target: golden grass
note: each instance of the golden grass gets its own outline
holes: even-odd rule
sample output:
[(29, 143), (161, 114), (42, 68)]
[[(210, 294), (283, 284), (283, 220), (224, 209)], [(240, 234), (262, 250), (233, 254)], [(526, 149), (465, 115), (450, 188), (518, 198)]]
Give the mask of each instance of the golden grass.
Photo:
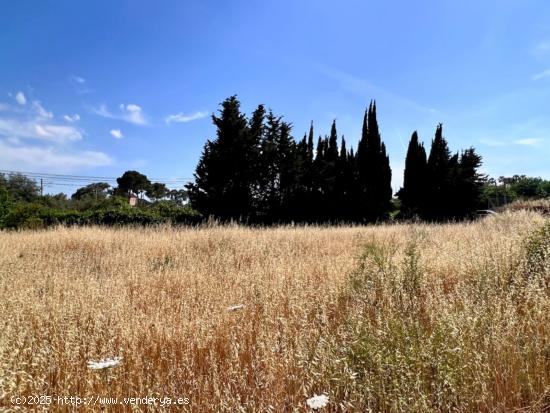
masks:
[[(489, 217), (475, 223), (448, 225), (393, 225), (369, 227), (249, 229), (240, 227), (117, 229), (93, 228), (58, 228), (50, 231), (0, 233), (0, 409), (15, 409), (9, 398), (29, 395), (127, 397), (189, 397), (189, 406), (170, 409), (201, 412), (273, 412), (307, 411), (306, 397), (326, 392), (331, 400), (325, 411), (404, 411), (544, 411), (550, 399), (550, 294), (541, 282), (549, 268), (545, 263), (535, 276), (525, 276), (525, 240), (545, 222), (541, 216), (526, 212)], [(121, 365), (101, 372), (87, 368), (87, 361), (122, 355)], [(43, 411), (73, 411), (73, 407), (52, 404)], [(158, 406), (140, 406), (137, 411), (171, 410)], [(119, 405), (106, 411), (131, 411), (131, 407)], [(227, 312), (227, 306), (241, 304), (245, 307)], [(80, 411), (96, 411), (100, 408), (87, 406)]]

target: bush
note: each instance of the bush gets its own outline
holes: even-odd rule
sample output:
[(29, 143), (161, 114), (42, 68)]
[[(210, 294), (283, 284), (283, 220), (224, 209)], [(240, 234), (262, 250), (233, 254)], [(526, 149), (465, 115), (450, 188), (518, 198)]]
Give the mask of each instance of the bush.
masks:
[(35, 203), (24, 203), (12, 204), (7, 197), (4, 203), (0, 194), (0, 228), (10, 228), (15, 229), (30, 228), (34, 229), (56, 225), (104, 225), (108, 226), (123, 225), (154, 225), (164, 223), (185, 224), (189, 225), (200, 223), (202, 219), (201, 215), (188, 206), (180, 206), (170, 201), (162, 201), (142, 207), (132, 207), (116, 198), (108, 201), (104, 200), (103, 205), (98, 205), (94, 208), (84, 210), (52, 208), (46, 205)]
[(44, 224), (40, 216), (43, 209), (43, 206), (33, 203), (19, 203), (12, 206), (2, 220), (2, 226), (6, 228), (27, 228), (34, 229), (42, 227)]

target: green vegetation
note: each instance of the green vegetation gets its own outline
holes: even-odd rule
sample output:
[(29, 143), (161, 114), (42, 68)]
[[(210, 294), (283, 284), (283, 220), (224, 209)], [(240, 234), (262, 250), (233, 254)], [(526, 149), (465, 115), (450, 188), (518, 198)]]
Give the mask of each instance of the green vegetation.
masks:
[[(167, 223), (182, 224), (193, 224), (201, 221), (201, 216), (185, 203), (187, 193), (182, 190), (167, 190), (164, 184), (156, 183), (151, 184), (146, 176), (134, 171), (128, 171), (121, 177), (122, 187), (110, 188), (109, 184), (102, 182), (94, 183), (78, 189), (69, 200), (65, 194), (41, 196), (39, 188), (33, 180), (21, 175), (0, 175), (0, 228), (17, 229), (37, 229), (59, 224), (70, 225), (144, 225)], [(138, 194), (142, 196), (138, 201), (136, 206), (130, 206), (128, 199), (129, 194)], [(148, 194), (148, 199), (143, 198), (143, 193)], [(136, 175), (139, 179), (132, 180)]]
[(180, 223), (195, 223), (201, 221), (201, 217), (252, 224), (305, 223), (372, 223), (393, 220), (421, 220), (431, 222), (444, 222), (473, 218), (479, 209), (498, 207), (513, 201), (529, 201), (550, 196), (550, 181), (527, 176), (500, 177), (498, 181), (478, 173), (483, 159), (472, 147), (452, 154), (443, 132), (442, 124), (438, 125), (428, 154), (416, 131), (412, 134), (406, 155), (403, 186), (393, 196), (389, 156), (379, 130), (376, 102), (372, 101), (365, 112), (361, 134), (356, 151), (348, 146), (344, 137), (338, 138), (336, 120), (331, 123), (330, 135), (319, 136), (316, 145), (313, 123), (301, 140), (296, 141), (292, 135), (292, 125), (260, 104), (249, 118), (241, 112), (239, 99), (232, 95), (222, 103), (219, 116), (212, 115), (217, 137), (207, 141), (195, 170), (194, 182), (186, 184), (186, 189), (169, 189), (163, 182), (153, 182), (145, 175), (137, 171), (127, 171), (117, 179), (117, 186), (112, 187), (106, 182), (95, 182), (79, 188), (69, 199), (65, 194), (43, 195), (35, 181), (19, 174), (0, 175), (0, 228), (39, 228), (57, 224), (80, 225), (154, 224), (167, 222)]
[(195, 182), (187, 185), (191, 204), (205, 216), (213, 216), (222, 220), (238, 220), (242, 222), (278, 223), (293, 222), (347, 222), (368, 223), (384, 221), (394, 217), (411, 218), (417, 216), (428, 221), (445, 221), (471, 217), (480, 206), (483, 178), (478, 172), (482, 160), (473, 148), (451, 155), (440, 124), (437, 128), (428, 158), (415, 132), (412, 137), (406, 162), (404, 186), (397, 194), (402, 207), (401, 214), (395, 211), (396, 202), (392, 199), (391, 172), (388, 154), (379, 129), (376, 103), (372, 101), (365, 112), (361, 135), (355, 152), (352, 146), (348, 151), (345, 137), (341, 137), (339, 146), (336, 121), (332, 122), (329, 136), (319, 136), (315, 148), (313, 124), (301, 140), (297, 141), (292, 137), (292, 125), (270, 111), (266, 113), (263, 105), (259, 105), (249, 119), (241, 112), (239, 99), (233, 96), (222, 102), (219, 116), (212, 116), (217, 130), (217, 139), (207, 141), (195, 172)]
[[(550, 223), (546, 220), (538, 230), (531, 231), (504, 248), (496, 240), (484, 235), (479, 236), (476, 250), (468, 251), (470, 261), (452, 272), (437, 263), (440, 252), (431, 245), (436, 232), (453, 240), (455, 246), (446, 245), (442, 248), (457, 248), (456, 256), (448, 249), (444, 255), (446, 260), (457, 258), (467, 250), (469, 241), (460, 239), (461, 234), (450, 226), (443, 226), (436, 230), (425, 227), (401, 227), (402, 234), (408, 232), (406, 239), (395, 234), (366, 242), (363, 254), (340, 300), (347, 313), (355, 315), (345, 320), (337, 338), (327, 337), (325, 347), (334, 352), (330, 366), (314, 366), (315, 377), (330, 376), (330, 382), (325, 383), (319, 378), (318, 388), (330, 388), (334, 398), (349, 401), (355, 411), (406, 412), (547, 411), (549, 404), (548, 312), (550, 253)], [(497, 226), (504, 218), (492, 220), (492, 225)], [(497, 261), (493, 254), (503, 254)]]

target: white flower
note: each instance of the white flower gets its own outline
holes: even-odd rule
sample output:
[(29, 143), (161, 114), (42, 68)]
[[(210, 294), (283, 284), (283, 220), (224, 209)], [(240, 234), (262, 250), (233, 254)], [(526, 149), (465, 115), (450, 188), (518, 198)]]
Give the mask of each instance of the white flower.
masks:
[(324, 407), (328, 404), (329, 400), (328, 396), (324, 394), (320, 395), (315, 395), (307, 400), (306, 402), (309, 407), (314, 410), (320, 409)]
[(242, 304), (235, 304), (237, 305), (232, 305), (226, 308), (226, 311), (230, 312), (242, 309), (244, 308), (244, 305)]
[(123, 357), (116, 357), (109, 359), (105, 359), (97, 361), (88, 361), (88, 368), (95, 370), (100, 370), (109, 368), (117, 366), (121, 362), (122, 358)]

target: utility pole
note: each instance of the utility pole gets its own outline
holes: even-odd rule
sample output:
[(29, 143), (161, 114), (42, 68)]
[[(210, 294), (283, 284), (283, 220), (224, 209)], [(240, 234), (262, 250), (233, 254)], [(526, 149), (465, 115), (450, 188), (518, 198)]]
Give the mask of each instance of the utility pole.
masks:
[(40, 195), (43, 196), (43, 178), (41, 178), (40, 181)]

